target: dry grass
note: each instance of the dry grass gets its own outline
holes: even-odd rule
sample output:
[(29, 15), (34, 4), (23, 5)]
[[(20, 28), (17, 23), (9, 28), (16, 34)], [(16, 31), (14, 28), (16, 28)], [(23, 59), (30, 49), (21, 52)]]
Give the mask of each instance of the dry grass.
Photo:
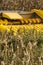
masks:
[[(27, 32), (25, 28), (20, 28), (17, 30), (17, 34), (15, 35), (13, 30), (12, 29), (11, 27), (10, 32), (9, 32), (6, 30), (2, 31), (4, 30), (0, 30), (0, 65), (43, 65), (43, 37), (42, 39), (43, 35), (42, 32), (38, 32), (34, 29), (28, 29), (28, 30)], [(21, 32), (21, 30), (22, 30), (22, 31)], [(23, 33), (22, 34), (22, 32), (23, 32)], [(39, 35), (38, 36), (38, 34), (39, 34)]]

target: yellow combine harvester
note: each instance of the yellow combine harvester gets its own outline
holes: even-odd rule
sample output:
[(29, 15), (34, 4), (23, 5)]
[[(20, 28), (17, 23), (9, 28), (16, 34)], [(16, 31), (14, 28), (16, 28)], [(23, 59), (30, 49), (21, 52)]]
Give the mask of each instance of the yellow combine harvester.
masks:
[(15, 25), (28, 24), (30, 23), (33, 24), (37, 23), (35, 24), (43, 23), (43, 10), (35, 10), (37, 9), (31, 10), (33, 11), (26, 13), (28, 12), (20, 14), (13, 12), (15, 13), (4, 12), (0, 13), (0, 26), (1, 24), (6, 25), (12, 25), (10, 24)]
[[(40, 10), (35, 9), (31, 10), (31, 12), (26, 12), (24, 13), (23, 11), (22, 15), (20, 12), (19, 14), (14, 12), (13, 13), (7, 12), (1, 12), (0, 15), (0, 28), (3, 24), (3, 26), (7, 26), (10, 25), (8, 26), (15, 25), (22, 25), (31, 23), (32, 24), (38, 24), (43, 23), (43, 10)], [(2, 26), (2, 28), (3, 28), (3, 27)]]

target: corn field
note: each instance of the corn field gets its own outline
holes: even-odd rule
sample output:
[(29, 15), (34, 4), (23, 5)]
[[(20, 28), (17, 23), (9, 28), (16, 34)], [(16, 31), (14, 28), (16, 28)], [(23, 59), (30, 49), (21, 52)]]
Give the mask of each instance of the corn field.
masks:
[[(16, 26), (9, 26), (7, 27), (6, 25), (6, 27), (2, 25), (0, 27), (0, 65), (43, 65), (43, 25), (41, 24), (39, 25), (29, 25), (25, 26), (27, 25), (23, 26), (25, 25), (19, 26), (20, 25)], [(3, 26), (3, 27), (2, 28), (2, 26)]]
[(11, 10), (15, 10), (26, 11), (30, 11), (32, 9), (42, 9), (43, 11), (43, 0), (0, 0), (0, 10), (8, 10), (6, 11)]

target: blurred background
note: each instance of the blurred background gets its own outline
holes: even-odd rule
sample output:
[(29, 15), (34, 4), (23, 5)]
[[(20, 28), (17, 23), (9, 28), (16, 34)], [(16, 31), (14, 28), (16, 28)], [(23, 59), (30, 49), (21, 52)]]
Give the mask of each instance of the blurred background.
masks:
[(17, 10), (26, 11), (30, 11), (32, 9), (43, 9), (43, 0), (0, 0), (0, 10)]

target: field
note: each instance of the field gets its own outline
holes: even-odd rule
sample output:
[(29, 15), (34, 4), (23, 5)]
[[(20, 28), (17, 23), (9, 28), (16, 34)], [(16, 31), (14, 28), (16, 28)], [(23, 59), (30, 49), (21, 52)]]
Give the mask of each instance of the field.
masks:
[(30, 24), (28, 25), (14, 25), (13, 26), (11, 25), (6, 26), (8, 25), (0, 25), (0, 65), (43, 65), (43, 24), (36, 24), (32, 25)]
[(42, 9), (43, 11), (43, 0), (6, 0), (8, 1), (4, 0), (0, 0), (0, 10), (8, 10), (6, 11), (10, 10), (14, 10), (25, 11), (30, 11), (32, 9)]

